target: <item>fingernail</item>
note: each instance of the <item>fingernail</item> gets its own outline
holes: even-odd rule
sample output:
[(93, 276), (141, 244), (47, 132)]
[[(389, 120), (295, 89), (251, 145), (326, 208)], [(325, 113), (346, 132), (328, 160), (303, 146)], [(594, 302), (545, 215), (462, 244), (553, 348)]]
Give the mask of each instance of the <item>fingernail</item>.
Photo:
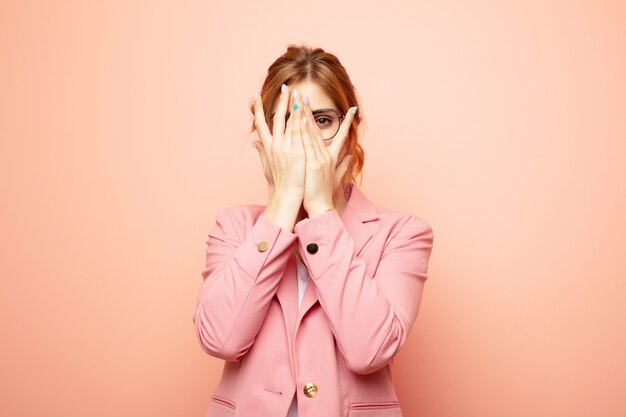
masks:
[(285, 93), (287, 89), (287, 86), (284, 84), (282, 84), (281, 89), (281, 94)]
[(293, 108), (295, 110), (299, 109), (298, 108), (298, 104), (296, 103), (294, 103)]
[(293, 98), (295, 99), (297, 96), (297, 90), (294, 89), (292, 95)]
[(354, 106), (352, 109), (352, 114), (355, 115), (357, 111), (357, 106)]
[(304, 96), (303, 100), (304, 104), (308, 106), (309, 104), (308, 96)]
[(259, 96), (258, 93), (255, 92), (254, 96), (254, 100), (255, 102), (257, 101)]

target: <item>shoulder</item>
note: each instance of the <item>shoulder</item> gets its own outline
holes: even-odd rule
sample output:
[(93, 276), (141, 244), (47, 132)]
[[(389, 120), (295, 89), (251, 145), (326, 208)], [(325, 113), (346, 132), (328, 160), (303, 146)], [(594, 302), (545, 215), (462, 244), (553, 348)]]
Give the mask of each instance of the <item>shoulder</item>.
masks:
[(420, 215), (397, 209), (382, 204), (378, 204), (377, 200), (371, 198), (358, 187), (354, 185), (351, 188), (350, 198), (347, 205), (352, 209), (361, 220), (373, 233), (385, 235), (391, 237), (398, 234), (407, 229), (409, 233), (432, 233), (432, 227), (429, 221)]
[(389, 238), (404, 236), (419, 236), (432, 238), (434, 233), (431, 223), (425, 218), (419, 215), (403, 211), (381, 206), (375, 206), (378, 216), (378, 220), (380, 224), (380, 231), (386, 233)]
[(250, 229), (252, 229), (266, 206), (258, 204), (236, 204), (220, 209), (215, 216), (215, 225), (224, 230), (229, 234), (238, 236), (240, 240), (245, 237)]

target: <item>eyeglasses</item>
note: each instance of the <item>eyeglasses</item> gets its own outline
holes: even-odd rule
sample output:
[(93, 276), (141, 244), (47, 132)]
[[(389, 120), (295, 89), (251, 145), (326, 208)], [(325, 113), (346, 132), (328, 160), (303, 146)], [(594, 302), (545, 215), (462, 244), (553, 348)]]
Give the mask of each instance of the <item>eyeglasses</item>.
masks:
[[(337, 133), (340, 127), (342, 121), (345, 117), (344, 115), (340, 115), (335, 109), (319, 109), (312, 112), (315, 121), (321, 132), (323, 140), (326, 141), (332, 139)], [(268, 122), (268, 127), (272, 130), (274, 112)], [(290, 114), (288, 112), (285, 116), (285, 127)]]

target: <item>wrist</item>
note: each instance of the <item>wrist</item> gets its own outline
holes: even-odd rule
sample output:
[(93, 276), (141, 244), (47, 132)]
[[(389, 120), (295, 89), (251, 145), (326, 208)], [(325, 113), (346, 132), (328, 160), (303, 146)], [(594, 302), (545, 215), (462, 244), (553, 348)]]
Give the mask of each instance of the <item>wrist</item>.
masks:
[(318, 206), (306, 211), (310, 219), (322, 214), (323, 214), (329, 211), (336, 210), (334, 206), (330, 205), (325, 205), (321, 206)]

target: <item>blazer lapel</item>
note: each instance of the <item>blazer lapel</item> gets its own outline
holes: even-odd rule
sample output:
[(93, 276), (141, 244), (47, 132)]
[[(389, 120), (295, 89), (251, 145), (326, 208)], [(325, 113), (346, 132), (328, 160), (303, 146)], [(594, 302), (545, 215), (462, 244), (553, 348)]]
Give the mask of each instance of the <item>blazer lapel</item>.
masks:
[[(376, 229), (366, 223), (379, 219), (377, 209), (355, 184), (347, 184), (346, 193), (349, 197), (346, 207), (341, 214), (341, 218), (354, 243), (354, 253), (357, 257), (365, 245), (372, 237)], [(283, 278), (280, 283), (276, 294), (281, 304), (290, 337), (296, 332), (302, 318), (306, 313), (318, 300), (315, 285), (308, 281), (300, 307), (298, 309), (297, 271), (295, 261), (295, 248), (293, 254), (289, 261)]]

